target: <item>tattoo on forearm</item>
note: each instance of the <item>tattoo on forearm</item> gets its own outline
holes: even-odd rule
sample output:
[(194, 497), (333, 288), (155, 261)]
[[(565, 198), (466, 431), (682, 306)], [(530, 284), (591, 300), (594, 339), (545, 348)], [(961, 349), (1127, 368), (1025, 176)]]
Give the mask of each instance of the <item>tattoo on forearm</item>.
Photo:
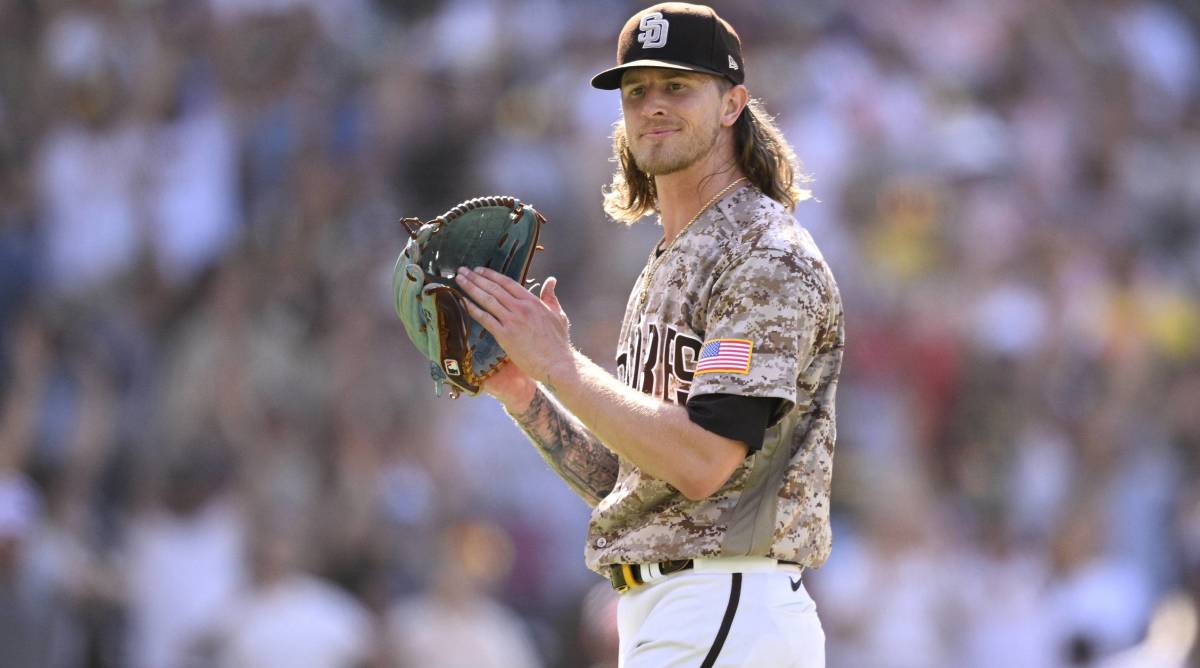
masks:
[(514, 419), (534, 444), (548, 464), (579, 494), (592, 505), (596, 504), (612, 490), (618, 475), (618, 461), (616, 455), (609, 450), (573, 416), (554, 402), (543, 389), (538, 389), (528, 408)]

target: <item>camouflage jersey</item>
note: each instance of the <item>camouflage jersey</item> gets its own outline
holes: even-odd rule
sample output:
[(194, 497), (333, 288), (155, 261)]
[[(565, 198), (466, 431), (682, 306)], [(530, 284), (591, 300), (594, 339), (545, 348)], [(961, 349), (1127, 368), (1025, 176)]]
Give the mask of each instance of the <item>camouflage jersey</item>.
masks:
[[(842, 304), (835, 280), (809, 234), (784, 207), (747, 184), (707, 209), (667, 250), (652, 278), (644, 305), (641, 298), (649, 261), (630, 297), (621, 327), (616, 376), (630, 387), (683, 406), (690, 395), (721, 393), (783, 399), (780, 411), (766, 432), (761, 450), (745, 458), (722, 488), (706, 499), (692, 502), (666, 482), (648, 475), (621, 457), (615, 487), (592, 511), (585, 558), (590, 569), (603, 573), (603, 565), (715, 556), (764, 556), (815, 567), (823, 564), (831, 549), (829, 506), (835, 434), (834, 402), (844, 342)], [(722, 346), (731, 357), (713, 364)]]

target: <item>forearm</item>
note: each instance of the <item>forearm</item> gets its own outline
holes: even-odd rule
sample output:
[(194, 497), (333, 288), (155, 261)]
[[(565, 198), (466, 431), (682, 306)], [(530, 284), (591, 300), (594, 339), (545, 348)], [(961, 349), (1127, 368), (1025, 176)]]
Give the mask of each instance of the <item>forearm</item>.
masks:
[[(542, 389), (535, 387), (530, 401), (503, 401), (506, 409), (551, 468), (578, 494), (593, 507), (611, 491), (617, 479), (618, 463), (616, 455), (602, 444), (600, 440)], [(516, 404), (524, 404), (517, 410)]]
[(667, 403), (628, 387), (579, 352), (573, 354), (571, 364), (558, 366), (547, 380), (547, 385), (566, 409), (575, 416), (609, 449), (627, 459), (647, 474), (666, 481), (691, 498), (701, 498), (710, 493), (712, 482), (724, 482), (718, 472), (729, 472), (746, 453), (734, 447), (736, 443), (710, 433), (690, 421), (685, 407)]
[[(539, 299), (511, 279), (487, 268), (474, 272), (462, 267), (458, 274), (459, 284), (471, 299), (464, 303), (470, 315), (486, 327), (497, 339), (525, 380), (489, 381), (489, 392), (503, 401), (511, 414), (534, 395), (532, 380), (540, 381), (562, 404), (566, 411), (543, 408), (528, 417), (536, 440), (552, 446), (551, 437), (570, 444), (578, 442), (596, 446), (595, 439), (648, 474), (665, 481), (692, 500), (704, 498), (724, 484), (746, 455), (747, 445), (709, 432), (690, 421), (685, 407), (669, 404), (629, 388), (572, 348), (569, 337), (569, 323), (553, 291), (556, 280), (548, 278)], [(553, 414), (560, 417), (569, 413), (582, 424), (568, 428), (559, 423), (538, 426), (538, 416)], [(589, 465), (615, 464), (614, 460), (588, 458)], [(586, 440), (575, 434), (588, 434)], [(593, 447), (588, 454), (599, 453)]]

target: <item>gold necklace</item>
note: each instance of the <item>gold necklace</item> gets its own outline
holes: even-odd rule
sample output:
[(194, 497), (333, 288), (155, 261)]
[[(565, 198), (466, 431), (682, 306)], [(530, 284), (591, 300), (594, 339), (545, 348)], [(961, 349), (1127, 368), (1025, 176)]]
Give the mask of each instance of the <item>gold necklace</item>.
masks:
[(638, 306), (644, 306), (648, 297), (649, 286), (657, 270), (678, 238), (684, 234), (701, 216), (705, 211), (739, 183), (748, 177), (743, 176), (733, 181), (719, 192), (702, 207), (675, 236), (663, 251), (655, 257), (653, 248), (651, 252), (651, 264), (642, 283)]

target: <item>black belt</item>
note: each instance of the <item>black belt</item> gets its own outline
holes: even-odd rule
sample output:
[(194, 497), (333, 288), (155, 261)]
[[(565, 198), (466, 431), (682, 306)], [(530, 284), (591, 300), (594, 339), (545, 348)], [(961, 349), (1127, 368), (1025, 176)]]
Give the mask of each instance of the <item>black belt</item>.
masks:
[[(614, 564), (609, 566), (610, 581), (613, 587), (617, 592), (621, 593), (645, 584), (641, 576), (641, 566), (637, 564)], [(691, 558), (683, 560), (674, 560), (658, 562), (658, 567), (663, 576), (693, 568), (695, 564)]]

